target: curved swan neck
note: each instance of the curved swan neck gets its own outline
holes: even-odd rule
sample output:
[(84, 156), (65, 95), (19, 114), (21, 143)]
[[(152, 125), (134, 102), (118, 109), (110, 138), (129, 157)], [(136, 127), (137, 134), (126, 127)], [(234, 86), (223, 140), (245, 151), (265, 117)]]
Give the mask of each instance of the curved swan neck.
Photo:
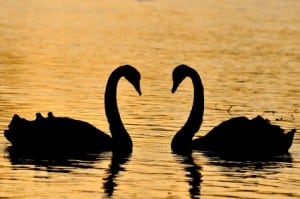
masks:
[(191, 111), (187, 121), (186, 122), (182, 129), (185, 129), (185, 131), (190, 132), (192, 136), (198, 131), (200, 127), (203, 120), (204, 108), (204, 91), (202, 82), (197, 72), (193, 70), (192, 70), (187, 73), (187, 74), (192, 80), (193, 85), (194, 89), (194, 97)]
[(171, 146), (174, 152), (179, 153), (184, 153), (190, 150), (191, 148), (192, 143), (192, 139), (194, 135), (199, 129), (201, 125), (203, 119), (204, 107), (204, 91), (202, 82), (199, 75), (198, 74), (194, 69), (190, 68), (186, 68), (185, 72), (185, 76), (191, 78), (194, 88), (194, 96), (192, 108), (189, 116), (185, 124), (184, 125), (177, 133), (173, 138)]
[(116, 149), (132, 149), (132, 141), (123, 124), (120, 116), (117, 104), (117, 86), (120, 79), (120, 78), (124, 76), (124, 72), (120, 69), (115, 69), (117, 70), (113, 71), (108, 80), (105, 92), (105, 110), (106, 114), (110, 127), (111, 134), (113, 139), (114, 146), (112, 146)]

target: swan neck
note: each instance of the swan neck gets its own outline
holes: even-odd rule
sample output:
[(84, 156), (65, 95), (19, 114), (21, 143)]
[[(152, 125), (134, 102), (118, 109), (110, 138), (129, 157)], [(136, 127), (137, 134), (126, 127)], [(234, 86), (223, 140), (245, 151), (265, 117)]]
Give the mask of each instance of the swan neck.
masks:
[(115, 70), (110, 76), (107, 82), (107, 84), (105, 92), (105, 108), (106, 116), (108, 120), (110, 127), (111, 134), (113, 139), (115, 149), (116, 148), (130, 148), (130, 151), (132, 146), (132, 141), (123, 124), (120, 116), (117, 104), (117, 86), (120, 79), (124, 75), (120, 72), (122, 71)]
[(201, 125), (203, 119), (204, 107), (204, 91), (201, 79), (197, 72), (191, 69), (192, 70), (187, 71), (186, 76), (190, 77), (192, 80), (193, 85), (194, 89), (194, 97), (191, 111), (185, 124), (184, 125), (177, 133), (174, 137), (172, 141), (172, 146), (171, 146), (174, 152), (179, 153), (190, 151), (192, 143), (192, 139), (194, 135), (199, 129)]
[(184, 127), (186, 129), (187, 129), (194, 134), (195, 133), (199, 130), (200, 127), (203, 120), (204, 106), (204, 91), (202, 82), (199, 75), (197, 73), (193, 73), (189, 76), (191, 77), (194, 89), (194, 97), (193, 101), (192, 108), (187, 121)]

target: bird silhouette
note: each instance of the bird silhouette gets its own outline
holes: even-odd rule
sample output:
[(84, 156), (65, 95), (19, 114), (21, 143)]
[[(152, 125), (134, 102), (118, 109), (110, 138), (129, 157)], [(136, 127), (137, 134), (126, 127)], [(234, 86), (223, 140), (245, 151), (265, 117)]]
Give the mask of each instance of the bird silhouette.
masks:
[(129, 65), (125, 65), (117, 68), (112, 72), (108, 79), (105, 92), (105, 110), (110, 129), (111, 137), (87, 122), (74, 119), (67, 117), (56, 117), (49, 111), (48, 116), (46, 119), (39, 113), (36, 114), (36, 120), (30, 121), (20, 117), (16, 113), (13, 117), (8, 129), (4, 133), (5, 137), (9, 140), (14, 148), (25, 153), (34, 153), (39, 155), (52, 154), (56, 155), (61, 154), (65, 154), (92, 153), (104, 151), (111, 151), (118, 153), (130, 154), (132, 151), (132, 141), (121, 120), (117, 105), (117, 86), (120, 79), (124, 77), (133, 85), (137, 92), (141, 95), (140, 84), (141, 77), (139, 72), (133, 67)]
[(276, 125), (272, 125), (270, 121), (260, 116), (250, 119), (244, 116), (232, 118), (221, 123), (210, 131), (205, 136), (197, 138), (193, 140), (194, 135), (199, 129), (203, 120), (204, 108), (204, 88), (199, 74), (192, 68), (186, 65), (178, 65), (173, 72), (173, 83), (172, 94), (176, 91), (181, 82), (187, 77), (191, 78), (194, 88), (194, 96), (192, 108), (189, 117), (184, 125), (176, 134), (172, 139), (171, 148), (174, 153), (180, 154), (189, 153), (193, 150), (200, 150), (212, 152), (221, 155), (237, 157), (239, 156), (249, 158), (265, 157), (287, 153), (292, 143), (295, 131), (295, 128), (285, 134), (283, 129)]

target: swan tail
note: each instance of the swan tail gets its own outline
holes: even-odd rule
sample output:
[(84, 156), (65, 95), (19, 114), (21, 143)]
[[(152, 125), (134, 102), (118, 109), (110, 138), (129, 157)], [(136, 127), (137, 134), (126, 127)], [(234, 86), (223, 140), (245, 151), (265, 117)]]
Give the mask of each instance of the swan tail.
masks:
[(284, 136), (285, 136), (286, 147), (287, 153), (292, 144), (295, 132), (296, 132), (296, 129), (292, 129), (292, 130), (285, 134)]

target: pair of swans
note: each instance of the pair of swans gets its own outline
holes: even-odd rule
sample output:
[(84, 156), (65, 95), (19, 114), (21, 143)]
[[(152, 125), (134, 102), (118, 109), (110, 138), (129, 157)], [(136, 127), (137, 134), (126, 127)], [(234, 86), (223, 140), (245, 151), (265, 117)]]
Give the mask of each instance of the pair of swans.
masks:
[[(118, 154), (130, 154), (132, 151), (132, 141), (121, 120), (117, 105), (117, 100), (116, 98), (118, 81), (124, 77), (132, 84), (137, 92), (141, 95), (140, 84), (141, 75), (135, 68), (129, 65), (125, 65), (119, 67), (112, 72), (107, 82), (105, 93), (105, 111), (110, 126), (111, 137), (90, 124), (86, 122), (65, 117), (56, 117), (50, 112), (46, 119), (38, 112), (34, 121), (29, 121), (18, 116), (14, 115), (8, 130), (4, 131), (5, 136), (12, 144), (12, 146), (23, 151), (38, 152), (42, 153), (47, 152), (51, 153), (56, 152), (85, 153), (105, 151), (112, 151)], [(193, 140), (194, 135), (199, 129), (202, 122), (204, 107), (204, 95), (203, 86), (199, 75), (195, 70), (188, 66), (184, 65), (178, 65), (173, 72), (173, 85), (172, 92), (174, 93), (182, 81), (187, 77), (191, 78), (194, 86), (194, 97), (192, 109), (187, 121), (172, 139), (171, 147), (173, 152), (177, 154), (185, 154), (189, 153), (194, 149), (217, 152), (223, 154), (232, 154), (237, 153), (248, 155), (270, 155), (287, 153), (291, 145), (296, 130), (294, 129), (287, 133), (278, 126), (270, 124), (269, 121), (259, 116), (251, 120), (244, 117), (236, 117), (223, 122), (214, 128), (205, 136)]]

